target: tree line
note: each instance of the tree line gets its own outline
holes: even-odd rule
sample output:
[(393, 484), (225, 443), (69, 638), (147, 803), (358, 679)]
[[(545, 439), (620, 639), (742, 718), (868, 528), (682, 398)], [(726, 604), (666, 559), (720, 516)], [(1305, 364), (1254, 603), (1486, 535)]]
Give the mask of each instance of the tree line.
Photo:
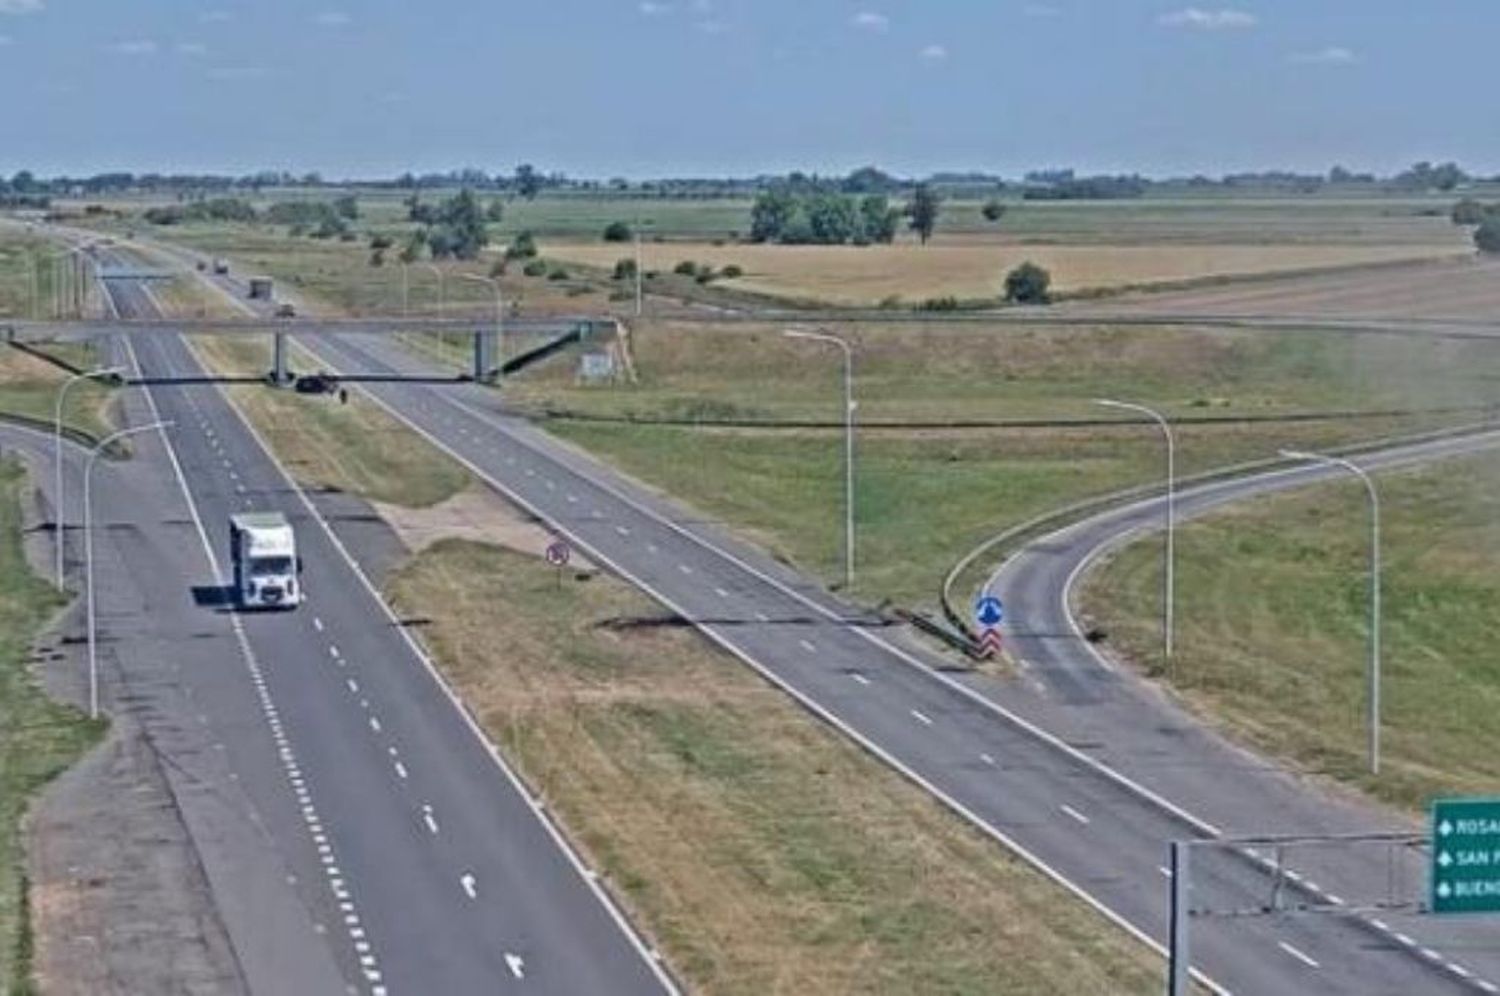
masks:
[(750, 240), (759, 243), (833, 245), (889, 244), (893, 241), (903, 216), (924, 244), (930, 238), (938, 220), (940, 197), (927, 185), (918, 185), (903, 208), (893, 207), (885, 193), (866, 193), (861, 196), (786, 183), (763, 191), (756, 197), (751, 214)]

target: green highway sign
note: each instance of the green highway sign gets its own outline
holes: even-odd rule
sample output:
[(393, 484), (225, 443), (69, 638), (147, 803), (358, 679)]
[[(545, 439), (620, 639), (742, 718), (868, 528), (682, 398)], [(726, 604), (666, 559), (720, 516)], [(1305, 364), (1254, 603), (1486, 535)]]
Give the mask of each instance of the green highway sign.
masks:
[(1451, 799), (1435, 801), (1432, 807), (1432, 825), (1431, 908), (1434, 913), (1467, 913), (1500, 912), (1500, 798), (1494, 799)]

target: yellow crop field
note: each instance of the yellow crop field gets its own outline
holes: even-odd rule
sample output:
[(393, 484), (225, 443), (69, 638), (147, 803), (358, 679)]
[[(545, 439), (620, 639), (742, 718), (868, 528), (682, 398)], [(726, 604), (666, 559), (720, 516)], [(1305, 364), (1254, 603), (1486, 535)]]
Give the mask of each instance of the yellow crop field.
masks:
[[(894, 295), (913, 302), (933, 297), (983, 298), (1000, 295), (1006, 271), (1028, 259), (1050, 270), (1054, 289), (1062, 292), (1229, 276), (1243, 276), (1466, 254), (1468, 250), (1454, 243), (1391, 246), (1321, 245), (1061, 246), (1009, 244), (977, 241), (922, 245), (904, 242), (886, 246), (786, 246), (692, 242), (651, 243), (642, 247), (646, 270), (668, 271), (685, 259), (720, 269), (733, 263), (743, 269), (744, 275), (723, 285), (761, 293), (853, 305), (872, 304)], [(635, 252), (631, 245), (591, 243), (546, 243), (542, 249), (548, 258), (606, 268)]]

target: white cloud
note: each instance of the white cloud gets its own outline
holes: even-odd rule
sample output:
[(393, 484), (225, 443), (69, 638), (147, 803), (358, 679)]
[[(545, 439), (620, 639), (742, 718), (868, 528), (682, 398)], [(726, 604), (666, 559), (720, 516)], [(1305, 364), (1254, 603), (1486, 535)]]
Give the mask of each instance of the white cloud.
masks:
[(178, 54), (190, 56), (202, 56), (207, 54), (207, 47), (201, 43), (195, 42), (180, 42), (175, 45), (175, 50)]
[(316, 15), (315, 22), (321, 26), (336, 27), (346, 26), (351, 23), (351, 15), (341, 11), (325, 11)]
[(876, 32), (884, 32), (889, 29), (890, 21), (886, 15), (872, 11), (863, 11), (858, 13), (851, 18), (851, 24), (858, 29)]
[(653, 17), (663, 15), (669, 13), (671, 9), (669, 4), (658, 2), (655, 0), (643, 0), (639, 3), (638, 8), (641, 14), (648, 17)]
[(224, 10), (211, 10), (203, 12), (198, 15), (198, 20), (203, 23), (223, 23), (232, 20), (233, 15), (229, 12)]
[(9, 14), (25, 14), (40, 11), (44, 7), (43, 0), (0, 0), (0, 13)]
[(1227, 8), (1208, 10), (1192, 7), (1160, 15), (1157, 21), (1164, 26), (1209, 31), (1243, 29), (1254, 27), (1258, 22), (1256, 16), (1246, 11)]
[(940, 44), (933, 43), (926, 46), (919, 51), (919, 56), (923, 59), (931, 61), (939, 61), (944, 60), (948, 57), (949, 53), (946, 47)]
[(119, 54), (133, 56), (150, 56), (156, 54), (159, 49), (158, 43), (149, 39), (130, 39), (116, 42), (107, 47), (112, 51)]
[(1349, 65), (1358, 61), (1357, 55), (1351, 50), (1345, 47), (1337, 46), (1329, 46), (1317, 51), (1294, 53), (1291, 57), (1291, 61), (1301, 64), (1328, 65)]

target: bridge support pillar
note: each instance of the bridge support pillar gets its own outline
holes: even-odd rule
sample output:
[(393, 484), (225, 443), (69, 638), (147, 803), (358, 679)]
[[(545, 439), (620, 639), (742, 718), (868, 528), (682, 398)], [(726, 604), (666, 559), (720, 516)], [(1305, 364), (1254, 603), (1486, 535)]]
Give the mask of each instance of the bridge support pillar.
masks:
[(498, 379), (498, 371), (495, 359), (495, 349), (496, 333), (492, 330), (478, 330), (474, 333), (473, 346), (473, 362), (472, 377), (476, 382), (491, 383)]
[(289, 383), (291, 378), (287, 367), (285, 333), (273, 333), (273, 362), (270, 376), (273, 386), (280, 387)]

